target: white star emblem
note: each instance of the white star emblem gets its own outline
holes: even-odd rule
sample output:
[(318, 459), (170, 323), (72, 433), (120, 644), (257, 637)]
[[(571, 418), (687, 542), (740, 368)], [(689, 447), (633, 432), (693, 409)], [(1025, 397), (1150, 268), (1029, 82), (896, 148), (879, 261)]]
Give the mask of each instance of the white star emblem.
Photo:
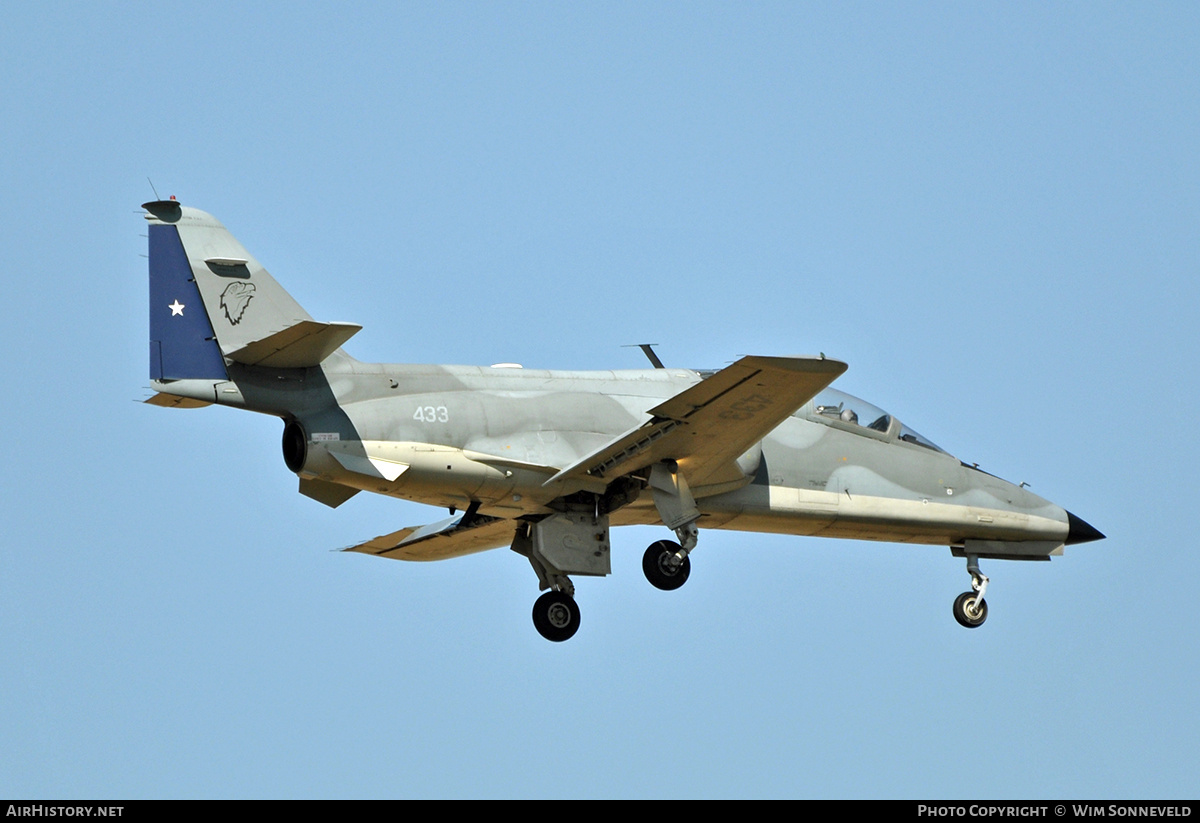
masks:
[(185, 305), (180, 303), (177, 299), (171, 304), (168, 307), (171, 311), (172, 316), (182, 316)]

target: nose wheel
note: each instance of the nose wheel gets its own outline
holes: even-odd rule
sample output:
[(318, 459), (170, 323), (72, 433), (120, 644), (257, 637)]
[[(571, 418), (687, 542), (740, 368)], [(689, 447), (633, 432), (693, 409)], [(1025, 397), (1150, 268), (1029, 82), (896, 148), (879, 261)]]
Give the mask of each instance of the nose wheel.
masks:
[(987, 618), (988, 610), (984, 596), (989, 580), (980, 571), (977, 557), (968, 556), (968, 570), (972, 579), (972, 590), (959, 595), (955, 600), (953, 606), (953, 613), (956, 620), (959, 624), (967, 628), (976, 628), (982, 625)]
[(962, 593), (955, 600), (953, 606), (953, 613), (956, 620), (959, 624), (967, 628), (976, 628), (983, 624), (987, 617), (987, 604), (975, 591)]
[(551, 590), (541, 595), (534, 604), (532, 616), (535, 627), (544, 638), (553, 642), (562, 642), (572, 637), (578, 629), (580, 620), (580, 611), (573, 598), (564, 592)]

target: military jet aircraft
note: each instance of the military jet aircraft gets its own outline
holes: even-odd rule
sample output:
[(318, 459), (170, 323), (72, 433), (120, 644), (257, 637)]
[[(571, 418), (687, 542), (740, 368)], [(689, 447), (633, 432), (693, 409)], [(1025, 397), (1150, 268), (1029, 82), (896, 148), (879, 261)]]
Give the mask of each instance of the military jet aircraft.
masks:
[(657, 541), (645, 550), (642, 568), (651, 585), (669, 591), (684, 585), (702, 527), (948, 546), (955, 557), (965, 558), (972, 588), (953, 601), (953, 617), (966, 628), (980, 627), (988, 615), (980, 559), (1047, 560), (1068, 545), (1104, 538), (1099, 531), (1061, 507), (954, 458), (884, 410), (830, 387), (847, 364), (820, 357), (747, 356), (716, 372), (666, 368), (647, 346), (653, 369), (596, 372), (531, 370), (507, 363), (488, 367), (370, 364), (357, 361), (340, 348), (362, 327), (352, 323), (315, 321), (215, 218), (171, 199), (143, 204), (149, 225), (150, 365), (154, 405), (184, 408), (220, 404), (281, 417), (283, 461), (299, 477), (299, 492), (334, 508), (362, 490), (447, 508), (449, 518), (374, 538), (345, 550), (401, 560), (439, 560), (507, 546), (530, 561), (543, 594), (535, 601), (532, 622), (545, 639), (562, 642), (575, 634), (581, 621), (570, 576), (610, 574), (610, 526), (661, 523), (676, 537)]

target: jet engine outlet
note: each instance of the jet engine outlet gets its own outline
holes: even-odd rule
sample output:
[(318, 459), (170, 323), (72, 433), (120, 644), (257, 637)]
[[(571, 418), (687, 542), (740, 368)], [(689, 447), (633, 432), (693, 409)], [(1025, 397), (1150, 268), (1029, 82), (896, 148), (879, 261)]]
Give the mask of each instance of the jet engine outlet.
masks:
[(307, 457), (307, 436), (302, 426), (298, 422), (292, 421), (285, 425), (282, 438), (282, 449), (285, 462), (288, 468), (295, 473), (299, 473), (304, 467)]

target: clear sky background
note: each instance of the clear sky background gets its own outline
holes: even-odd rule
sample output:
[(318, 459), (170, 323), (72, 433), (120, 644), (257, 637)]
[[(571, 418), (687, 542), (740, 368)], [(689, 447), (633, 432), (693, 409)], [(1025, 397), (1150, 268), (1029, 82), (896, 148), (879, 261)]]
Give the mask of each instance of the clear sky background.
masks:
[[(0, 797), (1196, 797), (1200, 792), (1196, 531), (1199, 484), (1200, 7), (1193, 3), (803, 3), (52, 4), (8, 3), (0, 31), (0, 188), (5, 466), (0, 481)], [(990, 621), (973, 632), (954, 623), (950, 603), (970, 580), (949, 549), (706, 531), (688, 585), (673, 594), (653, 590), (640, 573), (641, 552), (664, 528), (616, 530), (612, 577), (577, 580), (583, 627), (570, 643), (546, 643), (529, 622), (537, 581), (526, 560), (505, 549), (437, 564), (405, 564), (330, 550), (446, 513), (363, 493), (335, 511), (300, 495), (279, 451), (280, 421), (221, 408), (166, 410), (137, 403), (148, 396), (145, 228), (138, 204), (154, 198), (147, 176), (162, 194), (216, 214), (315, 318), (363, 324), (347, 351), (363, 360), (478, 364), (511, 361), (542, 368), (642, 368), (636, 343), (655, 342), (668, 365), (717, 368), (743, 354), (827, 353), (851, 364), (838, 386), (882, 406), (954, 454), (1061, 504), (1109, 535), (1047, 563), (988, 562)]]

